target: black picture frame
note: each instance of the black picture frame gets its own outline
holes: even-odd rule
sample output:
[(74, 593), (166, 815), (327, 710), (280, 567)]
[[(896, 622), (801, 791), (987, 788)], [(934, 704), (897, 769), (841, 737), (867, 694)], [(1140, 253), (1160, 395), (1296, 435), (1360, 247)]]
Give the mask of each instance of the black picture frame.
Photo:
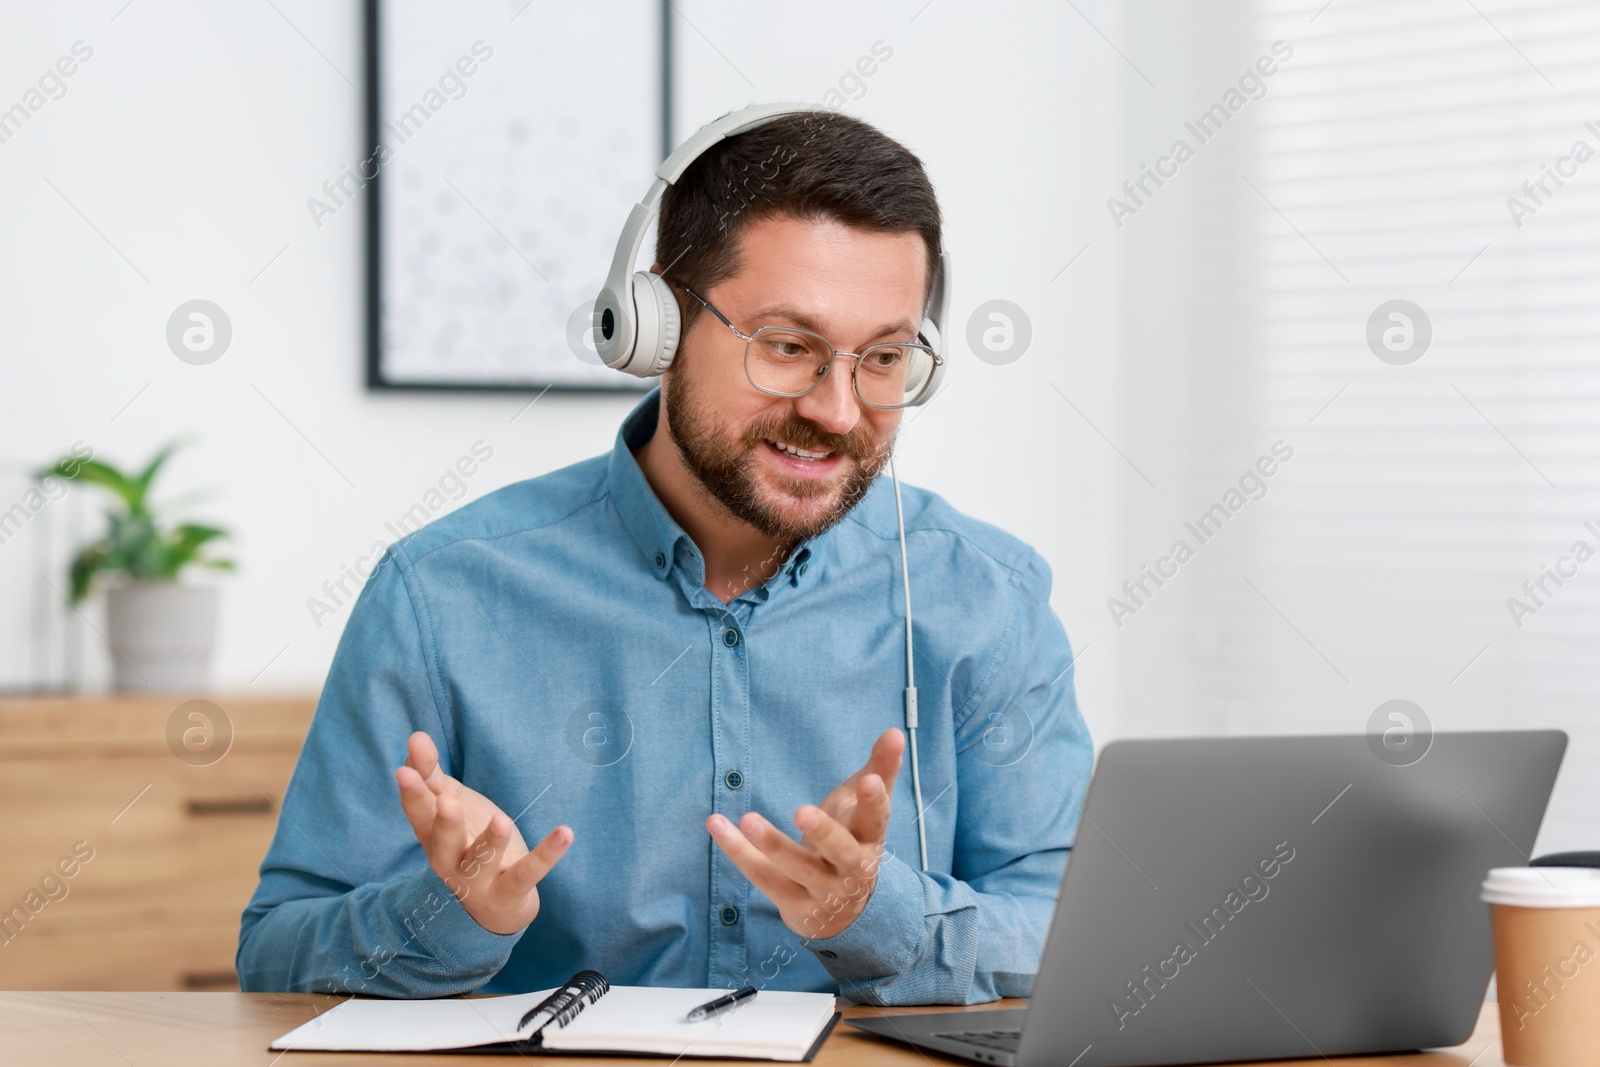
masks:
[[(599, 395), (641, 395), (654, 386), (653, 380), (633, 379), (619, 372), (617, 386), (566, 383), (400, 382), (384, 377), (381, 326), (382, 307), (383, 231), (382, 217), (384, 168), (379, 167), (365, 185), (364, 242), (364, 312), (365, 385), (368, 392), (468, 394), (522, 394), (552, 392)], [(376, 152), (381, 139), (382, 104), (381, 75), (383, 61), (380, 32), (381, 0), (363, 0), (363, 121), (364, 158)], [(671, 0), (661, 0), (658, 6), (660, 50), (660, 158), (665, 159), (675, 145), (672, 120), (673, 100), (673, 45)], [(640, 175), (641, 189), (649, 176)]]

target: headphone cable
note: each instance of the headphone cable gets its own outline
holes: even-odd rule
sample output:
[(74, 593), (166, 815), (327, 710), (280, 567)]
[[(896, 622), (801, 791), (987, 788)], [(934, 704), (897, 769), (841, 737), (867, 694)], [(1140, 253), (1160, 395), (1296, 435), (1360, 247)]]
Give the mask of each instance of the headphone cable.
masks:
[(904, 696), (906, 723), (921, 866), (922, 871), (928, 871), (927, 846), (917, 744), (918, 713), (917, 702), (917, 690), (914, 683), (914, 655), (909, 575), (901, 495), (892, 455), (888, 463), (894, 490), (902, 569), (902, 584), (905, 602), (906, 669), (907, 681)]

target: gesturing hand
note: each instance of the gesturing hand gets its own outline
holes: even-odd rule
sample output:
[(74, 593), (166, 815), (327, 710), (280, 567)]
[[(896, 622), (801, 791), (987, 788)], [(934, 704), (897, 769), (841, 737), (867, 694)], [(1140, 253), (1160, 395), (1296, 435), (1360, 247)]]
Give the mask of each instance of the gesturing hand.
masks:
[(442, 771), (434, 743), (426, 732), (415, 732), (408, 740), (408, 759), (396, 772), (401, 804), (432, 869), (450, 889), (465, 910), (483, 927), (500, 935), (518, 932), (534, 920), (541, 905), (536, 885), (565, 853), (574, 833), (567, 825), (555, 828), (530, 852), (512, 820), (494, 803)]
[(875, 885), (890, 814), (890, 801), (905, 742), (899, 729), (889, 729), (876, 740), (866, 764), (829, 793), (819, 805), (802, 805), (794, 814), (794, 824), (803, 832), (800, 843), (753, 811), (742, 817), (737, 828), (719, 813), (709, 816), (706, 826), (716, 842), (747, 878), (776, 904), (787, 928), (804, 937), (818, 939), (830, 937), (846, 928), (865, 907)]

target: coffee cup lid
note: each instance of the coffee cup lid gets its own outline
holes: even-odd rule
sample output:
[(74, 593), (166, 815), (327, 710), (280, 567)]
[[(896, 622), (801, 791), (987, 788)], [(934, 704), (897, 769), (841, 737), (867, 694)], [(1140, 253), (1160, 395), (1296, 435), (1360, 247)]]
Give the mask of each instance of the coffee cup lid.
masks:
[(1534, 908), (1600, 908), (1600, 869), (1551, 867), (1505, 867), (1490, 870), (1482, 886), (1481, 899), (1489, 903)]

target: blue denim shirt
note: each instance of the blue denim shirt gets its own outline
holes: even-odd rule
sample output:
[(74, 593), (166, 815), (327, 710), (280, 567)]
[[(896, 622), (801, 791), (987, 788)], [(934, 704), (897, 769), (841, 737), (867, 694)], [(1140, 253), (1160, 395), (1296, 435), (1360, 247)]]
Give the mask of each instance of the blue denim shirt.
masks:
[[(616, 984), (835, 991), (870, 1004), (971, 1003), (1029, 994), (1092, 764), (1091, 742), (1075, 701), (1069, 642), (1049, 603), (1051, 569), (1032, 548), (993, 526), (960, 514), (933, 492), (902, 486), (914, 615), (920, 756), (930, 871), (920, 871), (909, 760), (895, 782), (885, 858), (864, 911), (844, 930), (822, 940), (799, 937), (713, 842), (702, 824), (713, 810), (734, 821), (754, 809), (798, 838), (791, 816), (859, 769), (883, 730), (904, 726), (905, 637), (893, 487), (885, 474), (837, 525), (797, 546), (781, 567), (725, 606), (706, 589), (703, 555), (657, 499), (630, 450), (652, 437), (659, 408), (656, 388), (625, 419), (610, 453), (495, 491), (395, 543), (361, 593), (343, 634), (240, 931), (237, 967), (243, 990), (357, 992), (401, 998), (553, 988), (587, 966)], [(444, 770), (499, 804), (531, 844), (562, 822), (574, 828), (574, 844), (540, 885), (541, 911), (522, 933), (502, 936), (478, 926), (430, 869), (400, 806), (393, 774), (416, 730), (436, 740)]]

